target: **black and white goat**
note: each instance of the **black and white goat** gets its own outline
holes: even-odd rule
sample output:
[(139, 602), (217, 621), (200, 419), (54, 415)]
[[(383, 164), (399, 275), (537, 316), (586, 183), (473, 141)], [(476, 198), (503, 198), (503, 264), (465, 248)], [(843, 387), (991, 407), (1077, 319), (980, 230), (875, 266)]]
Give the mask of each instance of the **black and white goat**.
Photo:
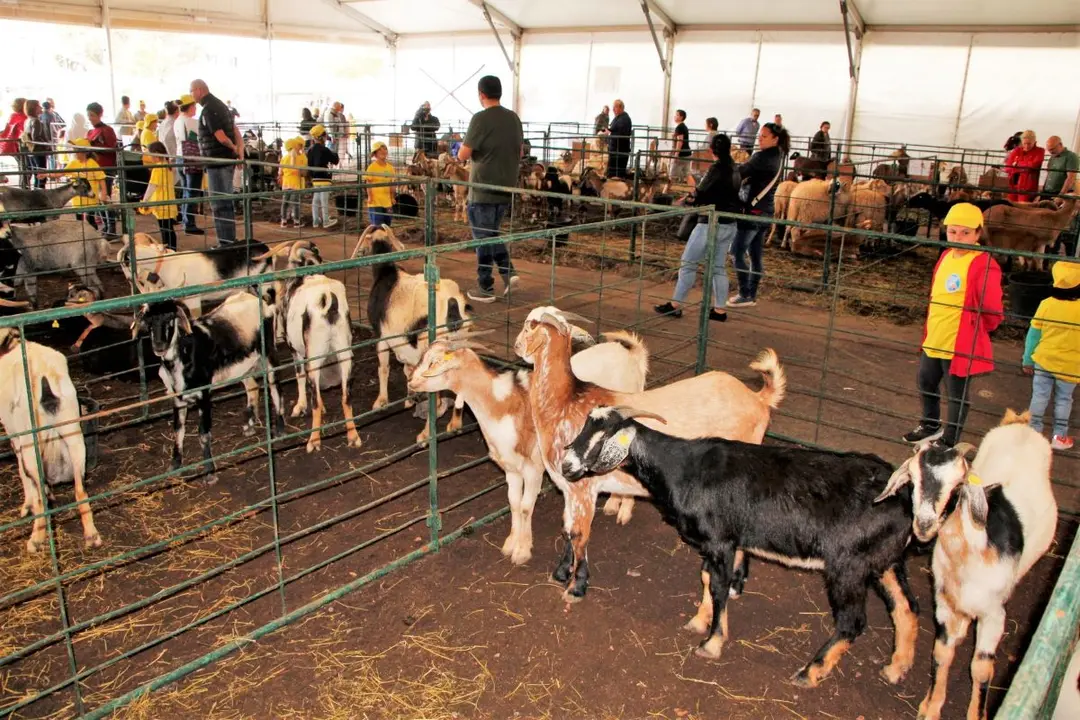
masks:
[(137, 311), (133, 330), (136, 335), (143, 330), (149, 330), (153, 351), (161, 360), (159, 375), (169, 393), (174, 395), (173, 427), (175, 434), (172, 469), (181, 467), (186, 416), (189, 406), (196, 403), (199, 410), (199, 432), (208, 484), (217, 481), (211, 446), (211, 385), (241, 380), (247, 392), (247, 415), (244, 433), (248, 435), (255, 433), (259, 383), (250, 373), (257, 371), (260, 360), (266, 360), (268, 385), (275, 415), (274, 428), (278, 435), (286, 430), (279, 391), (274, 372), (272, 307), (248, 292), (236, 292), (204, 317), (193, 321), (185, 304), (178, 302), (160, 302), (143, 306)]
[[(373, 266), (373, 281), (368, 302), (368, 318), (378, 337), (377, 350), (379, 365), (379, 394), (372, 408), (377, 410), (388, 404), (389, 357), (391, 350), (402, 365), (407, 382), (420, 361), (428, 345), (428, 284), (423, 274), (404, 273), (394, 262), (383, 262)], [(437, 336), (461, 330), (469, 321), (467, 312), (471, 310), (458, 284), (449, 278), (442, 278), (436, 288), (436, 316)], [(378, 227), (368, 225), (352, 252), (352, 258), (404, 251), (405, 247), (396, 237), (392, 229), (386, 225)], [(447, 430), (454, 431), (462, 427), (462, 408), (456, 403)], [(427, 441), (430, 427), (426, 423), (416, 442)], [(445, 412), (444, 404), (440, 403), (439, 415)], [(407, 399), (406, 408), (414, 404)]]
[[(356, 429), (353, 412), (349, 397), (352, 366), (352, 333), (346, 288), (340, 281), (318, 274), (290, 278), (275, 284), (275, 298), (276, 312), (296, 364), (297, 382), (299, 397), (290, 414), (295, 418), (307, 412), (307, 385), (310, 384), (314, 399), (312, 414), (312, 431), (306, 448), (309, 453), (321, 448), (322, 419), (325, 408), (322, 397), (322, 389), (340, 385), (349, 447), (361, 448), (361, 439)], [(322, 264), (318, 248), (309, 241), (302, 240), (278, 245), (269, 257), (286, 255), (289, 269)]]
[[(84, 484), (86, 468), (86, 449), (80, 423), (80, 407), (65, 357), (57, 351), (33, 342), (26, 341), (26, 365), (30, 375), (29, 384), (33, 397), (28, 403), (20, 332), (14, 328), (0, 328), (0, 422), (12, 445), (24, 491), (24, 500), (20, 515), (24, 517), (32, 512), (35, 517), (27, 549), (32, 553), (40, 551), (47, 543), (43, 501), (39, 489), (39, 468), (35, 451), (36, 436), (44, 471), (46, 488), (52, 484), (73, 481), (85, 542), (89, 548), (103, 544), (94, 523)], [(33, 428), (49, 428), (32, 432)]]
[(1057, 510), (1050, 477), (1052, 451), (1048, 440), (1028, 425), (1029, 414), (1018, 415), (1008, 411), (1002, 424), (986, 434), (970, 467), (964, 454), (975, 449), (965, 443), (952, 448), (935, 445), (923, 446), (895, 472), (881, 498), (885, 499), (910, 484), (914, 514), (913, 533), (925, 543), (937, 537), (933, 555), (936, 637), (929, 689), (919, 708), (919, 718), (940, 719), (946, 696), (948, 673), (958, 644), (966, 638), (970, 622), (976, 621), (976, 647), (971, 666), (972, 691), (967, 714), (968, 720), (987, 718), (987, 697), (994, 670), (994, 656), (1006, 625), (1005, 605), (1019, 581), (1048, 550), (1056, 530)]
[(904, 556), (911, 534), (910, 494), (874, 502), (892, 473), (892, 467), (877, 456), (789, 447), (763, 446), (716, 438), (683, 439), (670, 436), (633, 421), (636, 416), (667, 424), (659, 415), (629, 408), (598, 407), (591, 414), (563, 457), (561, 471), (566, 480), (577, 481), (587, 474), (604, 474), (620, 469), (636, 478), (649, 492), (662, 515), (703, 558), (703, 572), (708, 572), (713, 610), (708, 639), (695, 651), (704, 658), (718, 658), (728, 637), (726, 604), (736, 549), (797, 568), (823, 570), (835, 625), (834, 634), (792, 679), (797, 686), (814, 687), (829, 674), (866, 626), (865, 601), (868, 587), (873, 587), (883, 598), (895, 624), (895, 647), (891, 662), (881, 673), (891, 683), (898, 683), (912, 667), (917, 629), (917, 604), (907, 584)]

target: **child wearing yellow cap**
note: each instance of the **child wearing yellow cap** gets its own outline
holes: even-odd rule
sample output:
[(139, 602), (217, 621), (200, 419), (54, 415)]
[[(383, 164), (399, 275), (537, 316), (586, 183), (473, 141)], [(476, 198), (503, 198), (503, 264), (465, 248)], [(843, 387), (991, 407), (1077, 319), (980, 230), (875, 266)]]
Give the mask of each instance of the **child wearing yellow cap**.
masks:
[(281, 210), (281, 220), (280, 224), (282, 228), (289, 227), (290, 223), (296, 227), (303, 227), (301, 208), (301, 195), (297, 191), (304, 188), (304, 173), (308, 163), (306, 156), (303, 151), (304, 141), (303, 137), (295, 137), (285, 141), (284, 146), (286, 153), (282, 158), (278, 178), (283, 191)]
[[(968, 408), (967, 396), (971, 378), (994, 370), (990, 334), (1003, 320), (1000, 267), (988, 253), (976, 249), (983, 232), (983, 216), (979, 208), (969, 203), (958, 203), (951, 208), (943, 221), (949, 242), (963, 246), (946, 250), (939, 259), (934, 271), (917, 379), (922, 401), (922, 419), (918, 427), (904, 436), (904, 440), (911, 443), (939, 439), (948, 446), (955, 445), (962, 431)], [(944, 381), (948, 408), (948, 419), (943, 427), (941, 421), (941, 386)]]
[[(70, 180), (80, 177), (88, 181), (93, 192), (93, 197), (76, 196), (71, 200), (72, 207), (87, 207), (106, 204), (106, 197), (105, 174), (96, 161), (91, 157), (89, 140), (84, 137), (71, 141), (74, 158), (65, 165), (62, 172)], [(96, 230), (98, 226), (95, 215), (87, 214), (85, 218), (90, 225)], [(78, 213), (75, 217), (80, 220), (84, 219), (83, 213)]]
[[(143, 158), (143, 164), (151, 168), (149, 181), (143, 199), (147, 202), (172, 201), (176, 199), (173, 173), (171, 168), (167, 167), (169, 160), (166, 147), (159, 141), (154, 141), (148, 145), (148, 153)], [(174, 204), (140, 208), (140, 213), (152, 215), (157, 219), (162, 244), (173, 250), (177, 250), (177, 239), (174, 225), (178, 211), (178, 206)]]
[(1031, 428), (1043, 432), (1043, 419), (1052, 394), (1054, 398), (1052, 448), (1056, 450), (1068, 450), (1074, 447), (1074, 440), (1067, 434), (1075, 387), (1080, 380), (1080, 261), (1057, 260), (1052, 268), (1053, 286), (1050, 297), (1041, 302), (1032, 320), (1026, 339), (1023, 361), (1024, 372), (1032, 377), (1032, 394), (1030, 404)]
[(387, 161), (388, 151), (386, 145), (380, 141), (373, 143), (372, 155), (374, 160), (368, 165), (362, 182), (369, 184), (366, 192), (370, 224), (377, 226), (384, 224), (390, 225), (392, 221), (392, 207), (393, 203), (391, 185), (376, 185), (380, 183), (386, 183), (393, 179), (394, 167)]
[(144, 126), (140, 136), (141, 144), (144, 149), (149, 148), (153, 143), (157, 141), (157, 130), (158, 120), (156, 115), (146, 115), (140, 123)]
[(329, 212), (331, 177), (329, 166), (339, 164), (340, 160), (336, 152), (326, 146), (327, 133), (325, 127), (321, 124), (317, 124), (311, 130), (312, 145), (307, 149), (307, 156), (310, 176), (313, 188), (325, 188), (321, 191), (312, 194), (313, 227), (332, 228), (338, 224), (338, 219), (330, 217)]

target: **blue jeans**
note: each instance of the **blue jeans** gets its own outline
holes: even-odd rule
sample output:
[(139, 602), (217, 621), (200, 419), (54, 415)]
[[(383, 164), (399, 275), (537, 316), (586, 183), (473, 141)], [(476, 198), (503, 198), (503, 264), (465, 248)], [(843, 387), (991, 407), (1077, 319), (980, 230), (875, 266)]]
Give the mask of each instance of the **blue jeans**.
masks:
[(392, 215), (391, 208), (383, 207), (373, 207), (369, 206), (368, 210), (369, 218), (369, 223), (377, 227), (384, 224), (388, 226), (392, 224)]
[[(477, 247), (478, 269), (478, 284), (481, 289), (489, 292), (494, 289), (493, 268), (497, 267), (507, 283), (513, 272), (513, 267), (507, 247), (501, 242)], [(472, 234), (474, 239), (484, 239), (498, 236), (501, 222), (509, 206), (504, 203), (469, 203), (467, 212)]]
[[(707, 257), (708, 223), (699, 222), (691, 233), (683, 252), (673, 300), (679, 304), (683, 304), (696, 279), (697, 271), (697, 264)], [(712, 281), (712, 305), (717, 308), (723, 308), (726, 301), (729, 285), (726, 268), (726, 259), (730, 245), (737, 232), (735, 223), (718, 224)]]
[(1029, 410), (1031, 415), (1030, 426), (1041, 434), (1043, 430), (1043, 418), (1050, 402), (1051, 393), (1054, 397), (1053, 424), (1053, 435), (1063, 437), (1068, 436), (1068, 427), (1073, 401), (1073, 393), (1077, 384), (1060, 379), (1049, 373), (1036, 363), (1032, 384), (1032, 393)]
[[(732, 252), (738, 283), (740, 296), (747, 299), (756, 299), (758, 286), (763, 273), (762, 250), (762, 244), (764, 233), (769, 226), (764, 223), (740, 224), (733, 243)], [(750, 265), (747, 267), (746, 256), (749, 252)]]
[(233, 192), (233, 186), (234, 166), (212, 166), (207, 168), (208, 186), (210, 194), (210, 202), (213, 212), (215, 228), (219, 245), (231, 244), (236, 241), (235, 213), (232, 196)]
[(312, 207), (313, 225), (317, 227), (321, 225), (325, 227), (329, 222), (330, 218), (329, 213), (329, 206), (330, 192), (328, 184), (327, 186), (315, 186), (318, 187), (325, 187), (328, 189), (312, 193)]
[[(203, 172), (195, 173), (183, 173), (183, 187), (184, 185), (183, 195), (184, 199), (199, 198), (203, 196), (202, 185)], [(196, 228), (197, 203), (188, 203), (181, 206), (180, 216), (185, 229), (191, 229)]]

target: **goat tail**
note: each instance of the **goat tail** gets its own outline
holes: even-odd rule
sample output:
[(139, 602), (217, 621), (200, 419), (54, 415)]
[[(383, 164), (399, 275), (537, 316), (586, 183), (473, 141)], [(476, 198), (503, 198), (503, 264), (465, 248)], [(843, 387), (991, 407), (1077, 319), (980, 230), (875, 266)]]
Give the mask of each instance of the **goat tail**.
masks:
[(785, 396), (786, 390), (786, 376), (775, 350), (768, 348), (761, 352), (755, 360), (750, 364), (750, 368), (762, 373), (764, 384), (759, 395), (771, 409), (776, 409)]
[(615, 342), (623, 346), (627, 351), (631, 360), (639, 369), (641, 378), (646, 378), (650, 366), (648, 349), (640, 337), (633, 332), (620, 330), (603, 333), (603, 340), (610, 342)]
[(45, 413), (51, 416), (56, 414), (60, 408), (60, 398), (52, 389), (45, 375), (42, 375), (40, 379), (40, 391), (39, 402), (40, 406)]

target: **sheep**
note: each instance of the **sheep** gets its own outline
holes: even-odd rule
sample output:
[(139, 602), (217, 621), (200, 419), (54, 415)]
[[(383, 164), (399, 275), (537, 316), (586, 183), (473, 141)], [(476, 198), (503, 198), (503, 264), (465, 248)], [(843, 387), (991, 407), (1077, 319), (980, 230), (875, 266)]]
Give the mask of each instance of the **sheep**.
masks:
[[(985, 242), (988, 246), (1004, 249), (1025, 251), (1035, 253), (1045, 253), (1047, 246), (1053, 244), (1060, 233), (1068, 229), (1077, 211), (1077, 198), (1073, 196), (1064, 196), (1059, 209), (1028, 208), (1005, 205), (996, 205), (983, 211), (985, 227)], [(1017, 258), (1020, 266), (1026, 266), (1030, 258)]]
[(170, 301), (144, 304), (136, 311), (133, 335), (149, 330), (154, 355), (162, 360), (158, 375), (173, 399), (173, 427), (175, 435), (171, 469), (181, 468), (187, 411), (190, 405), (197, 404), (199, 412), (199, 433), (208, 485), (218, 481), (211, 445), (211, 386), (241, 379), (247, 394), (245, 436), (255, 433), (259, 382), (249, 374), (258, 369), (260, 360), (266, 360), (267, 379), (275, 417), (273, 427), (276, 436), (284, 433), (285, 424), (277, 381), (273, 370), (274, 362), (272, 315), (274, 308), (248, 292), (236, 292), (204, 317), (193, 320), (185, 303)]
[(37, 553), (46, 546), (46, 524), (43, 499), (40, 494), (41, 480), (35, 447), (35, 437), (45, 475), (44, 486), (72, 481), (85, 543), (88, 548), (99, 547), (103, 543), (95, 524), (85, 488), (86, 450), (81, 428), (79, 403), (65, 357), (56, 350), (25, 340), (25, 358), (33, 399), (28, 403), (21, 334), (17, 328), (0, 328), (0, 423), (11, 441), (24, 491), (24, 501), (19, 516), (35, 515), (31, 535), (27, 543), (28, 552)]
[(919, 707), (919, 718), (938, 720), (946, 698), (948, 674), (958, 644), (965, 639), (970, 622), (977, 622), (975, 654), (971, 664), (972, 690), (967, 716), (971, 720), (986, 719), (988, 687), (993, 676), (994, 655), (1006, 625), (1005, 605), (1017, 584), (1050, 547), (1056, 529), (1057, 509), (1050, 478), (1052, 449), (1046, 438), (1028, 426), (1029, 413), (1017, 414), (1009, 410), (1000, 425), (986, 434), (970, 467), (964, 455), (975, 449), (963, 442), (954, 448), (925, 444), (895, 472), (879, 498), (884, 501), (909, 484), (914, 536), (925, 543), (937, 538), (932, 559), (937, 633), (929, 688)]
[[(511, 515), (511, 531), (502, 547), (502, 553), (515, 564), (523, 564), (530, 559), (532, 547), (532, 512), (541, 487), (544, 469), (529, 404), (530, 373), (525, 370), (498, 370), (485, 363), (473, 350), (484, 348), (471, 338), (482, 333), (473, 333), (464, 337), (438, 340), (427, 349), (409, 382), (411, 392), (453, 392), (458, 401), (468, 405), (477, 419), (493, 460), (506, 474)], [(613, 332), (604, 336), (605, 341), (572, 354), (571, 363), (575, 377), (583, 381), (601, 383), (613, 389), (620, 387), (643, 389), (648, 366), (647, 349), (633, 333)], [(612, 495), (604, 512), (618, 514), (617, 523), (624, 524), (630, 520), (633, 498)], [(574, 332), (592, 339), (577, 327)]]
[[(375, 411), (388, 404), (389, 359), (391, 351), (403, 365), (406, 381), (410, 378), (428, 345), (428, 286), (425, 277), (404, 272), (393, 262), (383, 262), (373, 266), (373, 281), (368, 302), (368, 318), (378, 338), (377, 351), (379, 362), (379, 394), (372, 407)], [(457, 283), (450, 278), (441, 278), (436, 289), (436, 316), (437, 334), (459, 331), (469, 322), (468, 314), (472, 309)], [(406, 249), (388, 225), (367, 227), (352, 252), (351, 258), (400, 251)], [(447, 430), (456, 431), (462, 427), (461, 407), (456, 404)], [(427, 423), (417, 437), (417, 443), (426, 442), (431, 432)], [(411, 407), (413, 402), (407, 399), (404, 406)], [(445, 411), (440, 402), (440, 415)]]
[[(271, 264), (266, 255), (270, 249), (261, 242), (220, 247), (212, 250), (179, 253), (168, 248), (144, 233), (135, 233), (133, 244), (125, 242), (115, 257), (130, 283), (132, 270), (130, 254), (135, 253), (136, 284), (142, 292), (178, 288), (213, 283), (234, 278), (258, 275), (266, 271)], [(183, 298), (193, 318), (200, 316), (202, 300), (222, 299), (234, 291), (226, 289)]]
[(615, 178), (604, 178), (594, 169), (588, 168), (581, 177), (582, 195), (585, 195), (584, 189), (586, 185), (591, 189), (591, 195), (607, 200), (629, 200), (632, 192), (632, 186), (624, 180)]
[[(786, 218), (791, 196), (795, 188), (799, 183), (795, 180), (783, 180), (778, 184), (774, 196), (774, 216), (780, 218)], [(781, 248), (788, 248), (790, 244), (789, 240), (790, 230), (790, 226), (784, 226), (781, 242)], [(764, 246), (772, 246), (777, 226), (774, 224), (771, 228), (769, 235)]]
[[(290, 416), (295, 418), (307, 413), (307, 384), (311, 385), (314, 401), (312, 412), (312, 429), (306, 448), (308, 454), (321, 448), (321, 432), (324, 407), (321, 389), (340, 385), (348, 447), (359, 448), (363, 445), (356, 428), (349, 393), (352, 365), (352, 333), (346, 289), (340, 281), (320, 274), (295, 277), (275, 283), (274, 301), (276, 317), (280, 320), (296, 366), (298, 397)], [(321, 264), (318, 248), (309, 241), (302, 240), (278, 245), (269, 257), (286, 256), (288, 269)]]
[(890, 663), (882, 670), (883, 679), (898, 684), (912, 668), (917, 632), (917, 603), (908, 586), (903, 556), (911, 536), (912, 517), (909, 493), (879, 502), (877, 496), (890, 477), (892, 467), (878, 456), (784, 446), (763, 446), (715, 437), (686, 439), (652, 428), (651, 423), (667, 424), (665, 417), (645, 408), (601, 406), (593, 409), (563, 455), (559, 473), (575, 484), (586, 474), (607, 473), (619, 468), (636, 478), (650, 493), (662, 516), (702, 558), (714, 609), (706, 638), (695, 651), (701, 658), (718, 659), (729, 638), (726, 605), (731, 569), (737, 549), (796, 568), (823, 570), (835, 627), (832, 635), (810, 661), (791, 678), (794, 684), (812, 689), (828, 676), (866, 626), (866, 590), (872, 586), (885, 601), (894, 622), (895, 644)]
[(99, 236), (94, 236), (86, 224), (73, 218), (61, 218), (35, 225), (16, 225), (0, 222), (0, 242), (8, 241), (20, 254), (16, 273), (33, 305), (37, 305), (37, 274), (70, 270), (77, 274), (82, 282), (102, 292), (103, 286), (96, 270), (98, 266), (108, 262), (116, 251), (117, 244)]
[(888, 200), (886, 195), (878, 191), (864, 187), (853, 188), (850, 194), (851, 200), (852, 226), (860, 229), (880, 232), (884, 230)]
[[(568, 585), (563, 598), (572, 603), (584, 597), (588, 582), (586, 551), (597, 492), (605, 490), (625, 495), (645, 496), (642, 486), (624, 474), (616, 473), (603, 481), (571, 486), (559, 473), (562, 454), (592, 406), (635, 402), (646, 408), (674, 416), (672, 431), (686, 437), (719, 436), (761, 443), (771, 412), (782, 400), (787, 380), (774, 351), (764, 351), (750, 367), (762, 373), (765, 385), (756, 394), (728, 373), (714, 371), (642, 393), (618, 393), (575, 380), (570, 359), (571, 326), (568, 320), (574, 317), (553, 307), (533, 308), (514, 342), (515, 354), (535, 366), (529, 390), (531, 411), (546, 468), (557, 487), (566, 495), (568, 512), (564, 512), (564, 528), (569, 540), (553, 578)], [(738, 574), (732, 591), (741, 587)], [(698, 616), (708, 610), (703, 602)]]
[[(45, 190), (33, 190), (11, 187), (0, 187), (0, 212), (42, 211), (63, 208), (75, 197), (95, 197), (90, 181), (83, 177), (77, 177), (71, 182)], [(20, 218), (17, 223), (45, 222), (44, 217)]]
[[(847, 225), (851, 202), (851, 194), (846, 184), (814, 179), (801, 182), (793, 189), (787, 210), (786, 220), (804, 223), (829, 224), (839, 227)], [(825, 231), (792, 226), (790, 230), (790, 246), (792, 251), (796, 253), (807, 250), (814, 255), (821, 256), (824, 252), (823, 247), (812, 246), (804, 249), (802, 244), (825, 239)], [(844, 257), (848, 259), (856, 257), (858, 247), (856, 243), (843, 243), (844, 233), (834, 231), (835, 247), (842, 248)], [(835, 202), (829, 197), (835, 193)]]
[[(454, 221), (466, 222), (467, 218), (467, 206), (469, 186), (455, 183), (452, 187), (454, 206)], [(468, 167), (454, 160), (452, 160), (446, 164), (442, 174), (443, 178), (467, 182), (471, 176)]]

